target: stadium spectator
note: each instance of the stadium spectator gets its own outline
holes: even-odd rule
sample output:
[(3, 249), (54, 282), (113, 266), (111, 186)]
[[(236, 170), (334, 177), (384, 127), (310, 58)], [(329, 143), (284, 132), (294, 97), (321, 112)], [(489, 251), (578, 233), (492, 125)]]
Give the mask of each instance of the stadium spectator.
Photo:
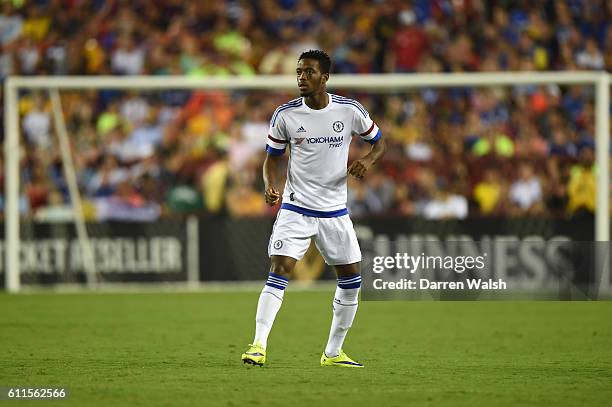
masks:
[(129, 172), (124, 168), (120, 167), (116, 157), (112, 155), (107, 155), (102, 158), (102, 165), (89, 180), (87, 187), (90, 196), (109, 196), (113, 194), (117, 186), (122, 182), (127, 181), (130, 177)]
[(64, 196), (58, 190), (54, 189), (49, 192), (47, 205), (41, 207), (35, 212), (34, 219), (39, 222), (69, 222), (74, 220), (74, 209), (64, 201)]
[(374, 207), (381, 208), (376, 211), (370, 211), (371, 214), (383, 214), (388, 212), (393, 204), (395, 193), (395, 184), (390, 178), (380, 171), (376, 171), (371, 174), (366, 181), (367, 187), (367, 194), (370, 201), (378, 201)]
[(128, 35), (124, 35), (119, 38), (117, 47), (113, 52), (111, 58), (112, 74), (123, 75), (137, 75), (143, 73), (145, 58), (144, 50), (139, 48), (136, 46), (132, 37)]
[(226, 204), (230, 215), (237, 218), (241, 217), (260, 216), (266, 213), (265, 203), (261, 198), (261, 193), (254, 188), (253, 185), (254, 179), (244, 173), (239, 173), (234, 179), (234, 185), (230, 187), (227, 193)]
[(414, 204), (410, 198), (410, 192), (409, 188), (406, 184), (400, 183), (396, 185), (393, 206), (390, 212), (392, 214), (400, 216), (415, 216), (415, 211)]
[(427, 36), (423, 29), (416, 23), (416, 15), (412, 10), (406, 9), (399, 13), (400, 28), (396, 31), (392, 41), (392, 53), (388, 55), (389, 61), (387, 65), (392, 71), (399, 72), (412, 72), (416, 71), (428, 46)]
[(475, 185), (473, 192), (473, 198), (477, 204), (481, 215), (489, 216), (503, 213), (504, 209), (503, 207), (505, 200), (505, 194), (507, 194), (507, 187), (502, 180), (498, 171), (491, 168), (485, 171), (483, 179)]
[(589, 148), (585, 148), (580, 154), (580, 161), (571, 167), (570, 171), (570, 175), (567, 187), (568, 200), (567, 209), (568, 213), (574, 216), (579, 216), (593, 214), (595, 210), (596, 186), (593, 149)]
[(22, 125), (27, 141), (35, 147), (43, 150), (48, 148), (52, 145), (51, 134), (51, 118), (43, 96), (39, 94), (35, 94), (33, 98), (33, 105), (29, 111), (24, 116)]
[(289, 47), (289, 43), (281, 39), (281, 42), (275, 47), (269, 50), (263, 57), (258, 67), (259, 74), (293, 74), (295, 70), (295, 63), (294, 61), (296, 57), (290, 49)]
[(4, 1), (2, 4), (2, 13), (0, 16), (0, 44), (7, 47), (10, 43), (19, 39), (23, 32), (23, 16), (18, 12), (10, 1)]
[(511, 213), (516, 216), (533, 215), (539, 215), (543, 213), (544, 209), (542, 184), (539, 178), (535, 174), (533, 166), (529, 163), (521, 163), (518, 169), (518, 177), (511, 185), (509, 191), (509, 196), (513, 206)]
[(576, 58), (576, 62), (578, 66), (583, 69), (602, 70), (605, 66), (604, 62), (604, 58), (598, 47), (596, 42), (594, 38), (589, 38), (586, 42), (585, 46), (583, 50), (577, 53)]
[(450, 191), (448, 181), (444, 180), (440, 180), (435, 189), (433, 199), (426, 203), (423, 210), (423, 216), (427, 219), (437, 220), (440, 219), (463, 219), (467, 217), (468, 213), (468, 202), (465, 197)]
[(94, 200), (97, 220), (102, 221), (114, 220), (121, 221), (132, 221), (149, 222), (157, 220), (161, 214), (161, 209), (158, 203), (145, 201), (141, 194), (128, 181), (122, 181), (117, 186), (115, 193), (111, 196), (100, 198)]
[(28, 200), (28, 207), (35, 213), (38, 209), (47, 205), (49, 192), (53, 189), (52, 182), (42, 163), (39, 162), (34, 164), (29, 182), (25, 185), (25, 193)]

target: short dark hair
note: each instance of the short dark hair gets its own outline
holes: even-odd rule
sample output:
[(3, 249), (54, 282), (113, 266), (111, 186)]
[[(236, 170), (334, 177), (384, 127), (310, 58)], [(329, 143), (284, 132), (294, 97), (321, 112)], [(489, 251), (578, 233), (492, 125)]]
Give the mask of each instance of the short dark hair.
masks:
[(309, 50), (304, 52), (299, 56), (298, 61), (305, 59), (313, 59), (318, 61), (321, 72), (329, 74), (331, 69), (332, 64), (331, 59), (327, 53), (321, 50)]

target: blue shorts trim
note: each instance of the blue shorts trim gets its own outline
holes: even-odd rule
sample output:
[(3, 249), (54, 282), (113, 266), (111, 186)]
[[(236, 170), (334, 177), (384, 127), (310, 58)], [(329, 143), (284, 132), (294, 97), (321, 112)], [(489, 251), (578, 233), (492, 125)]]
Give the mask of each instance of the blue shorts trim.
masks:
[(326, 218), (338, 217), (348, 215), (348, 209), (346, 208), (334, 211), (318, 211), (300, 207), (292, 204), (286, 203), (282, 203), (281, 208), (302, 214), (309, 217)]

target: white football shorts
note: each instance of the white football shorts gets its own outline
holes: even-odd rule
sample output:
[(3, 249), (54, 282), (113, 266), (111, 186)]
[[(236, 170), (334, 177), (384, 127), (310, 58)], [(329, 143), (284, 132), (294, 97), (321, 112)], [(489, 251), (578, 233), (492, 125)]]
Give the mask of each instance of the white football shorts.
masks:
[(361, 261), (361, 253), (356, 235), (349, 215), (327, 218), (311, 217), (289, 210), (281, 209), (277, 216), (270, 239), (268, 250), (269, 256), (276, 255), (288, 256), (298, 260), (302, 259), (310, 244), (312, 238), (314, 238), (315, 245), (328, 265), (340, 265), (356, 263)]

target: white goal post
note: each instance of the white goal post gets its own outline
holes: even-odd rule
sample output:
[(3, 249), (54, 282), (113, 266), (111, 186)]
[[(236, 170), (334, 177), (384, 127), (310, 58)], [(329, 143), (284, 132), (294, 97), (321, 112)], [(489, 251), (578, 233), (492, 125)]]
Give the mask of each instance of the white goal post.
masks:
[[(293, 90), (296, 86), (295, 76), (266, 76), (219, 78), (199, 78), (176, 76), (132, 76), (128, 77), (92, 76), (7, 77), (4, 85), (5, 169), (5, 289), (10, 292), (18, 292), (20, 285), (20, 234), (19, 230), (20, 224), (18, 205), (19, 195), (19, 159), (20, 129), (18, 107), (18, 91), (23, 90), (33, 90), (102, 89), (106, 88), (119, 89), (160, 90), (164, 89), (267, 90)], [(430, 87), (473, 87), (508, 86), (534, 84), (582, 85), (595, 87), (596, 132), (597, 197), (596, 202), (595, 233), (594, 241), (609, 241), (610, 235), (609, 208), (609, 188), (610, 184), (609, 163), (610, 134), (609, 121), (610, 86), (611, 75), (603, 72), (505, 72), (499, 73), (423, 74), (332, 75), (328, 88), (393, 91)]]

